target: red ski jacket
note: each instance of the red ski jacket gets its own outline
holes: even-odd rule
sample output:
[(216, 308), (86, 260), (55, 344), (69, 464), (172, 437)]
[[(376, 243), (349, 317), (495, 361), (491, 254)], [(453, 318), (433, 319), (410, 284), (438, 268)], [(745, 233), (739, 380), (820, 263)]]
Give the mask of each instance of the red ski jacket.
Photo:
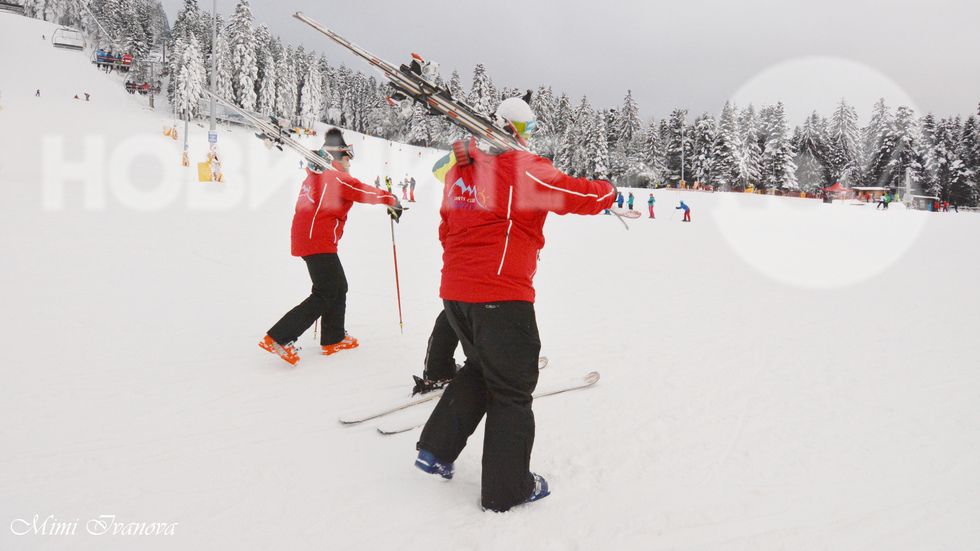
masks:
[(334, 162), (334, 167), (339, 170), (328, 171), (318, 174), (307, 169), (307, 177), (303, 183), (296, 205), (291, 229), (291, 255), (300, 257), (323, 253), (336, 253), (338, 243), (342, 236), (348, 212), (354, 203), (396, 205), (396, 199), (392, 194), (361, 182), (339, 169), (340, 165)]
[(476, 303), (510, 300), (533, 302), (535, 297), (533, 283), (538, 253), (544, 246), (543, 226), (548, 213), (594, 215), (612, 206), (615, 197), (612, 185), (605, 181), (570, 177), (557, 170), (549, 160), (527, 152), (513, 151), (490, 155), (478, 150), (471, 139), (468, 148), (469, 162), (459, 162), (453, 152), (436, 163), (432, 172), (445, 183), (439, 234), (444, 250), (440, 295), (442, 299)]

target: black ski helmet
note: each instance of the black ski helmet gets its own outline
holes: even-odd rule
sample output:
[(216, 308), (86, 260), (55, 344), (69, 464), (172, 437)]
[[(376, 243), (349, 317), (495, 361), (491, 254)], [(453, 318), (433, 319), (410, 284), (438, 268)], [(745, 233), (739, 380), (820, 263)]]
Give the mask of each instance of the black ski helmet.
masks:
[(325, 135), (323, 146), (321, 150), (331, 154), (335, 160), (339, 160), (345, 155), (353, 159), (353, 150), (351, 146), (346, 144), (341, 130), (335, 127), (328, 130)]

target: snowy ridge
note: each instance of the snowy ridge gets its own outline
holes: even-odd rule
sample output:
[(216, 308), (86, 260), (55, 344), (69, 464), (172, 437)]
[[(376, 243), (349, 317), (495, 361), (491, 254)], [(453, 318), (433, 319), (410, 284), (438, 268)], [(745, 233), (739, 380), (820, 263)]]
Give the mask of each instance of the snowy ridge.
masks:
[[(304, 265), (288, 253), (291, 214), (302, 176), (297, 155), (265, 150), (248, 129), (220, 127), (225, 184), (203, 184), (179, 163), (183, 144), (160, 133), (171, 117), (162, 104), (152, 112), (79, 53), (53, 49), (39, 40), (53, 25), (0, 12), (0, 345), (4, 351), (0, 374), (0, 549), (546, 549), (979, 549), (980, 384), (978, 331), (980, 216), (869, 209), (797, 199), (657, 190), (656, 221), (645, 218), (647, 190), (633, 190), (643, 216), (624, 230), (614, 217), (550, 216), (535, 284), (543, 351), (555, 364), (541, 373), (541, 384), (595, 369), (603, 373), (600, 385), (534, 402), (537, 430), (531, 465), (553, 488), (549, 498), (502, 516), (479, 511), (481, 433), (474, 434), (445, 484), (414, 469), (416, 433), (381, 438), (371, 423), (346, 428), (335, 421), (340, 414), (411, 389), (411, 375), (421, 373), (426, 340), (441, 306), (438, 296), (441, 254), (437, 236), (440, 187), (427, 171), (441, 153), (349, 133), (359, 180), (415, 175), (417, 200), (395, 228), (405, 330), (399, 333), (389, 219), (383, 207), (356, 205), (339, 250), (349, 283), (347, 329), (362, 345), (328, 357), (318, 356), (312, 331), (301, 338), (301, 362), (294, 369), (256, 346), (265, 331), (310, 289)], [(86, 525), (108, 514), (116, 524), (176, 524), (172, 535), (92, 535)], [(190, 124), (191, 162), (203, 161), (208, 130)], [(74, 534), (51, 536), (21, 530), (45, 522), (77, 526)], [(680, 198), (692, 206), (692, 224), (670, 216)], [(29, 64), (10, 52), (37, 49)], [(439, 537), (423, 529), (439, 518)], [(90, 92), (90, 103), (72, 96)]]

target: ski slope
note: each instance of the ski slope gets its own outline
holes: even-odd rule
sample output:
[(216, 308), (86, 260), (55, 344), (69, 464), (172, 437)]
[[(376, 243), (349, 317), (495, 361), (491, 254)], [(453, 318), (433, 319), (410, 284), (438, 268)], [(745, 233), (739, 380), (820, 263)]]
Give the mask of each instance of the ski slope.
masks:
[[(399, 330), (390, 221), (381, 207), (354, 205), (339, 250), (349, 281), (347, 329), (362, 346), (330, 357), (317, 356), (311, 331), (302, 338), (301, 362), (294, 369), (256, 346), (268, 327), (309, 293), (304, 263), (289, 256), (289, 227), (301, 173), (297, 155), (265, 150), (248, 129), (219, 127), (225, 183), (199, 183), (194, 169), (180, 167), (181, 144), (160, 133), (173, 118), (123, 90), (124, 77), (100, 73), (83, 53), (56, 50), (39, 38), (54, 26), (0, 12), (0, 445), (0, 549), (387, 549), (899, 550), (980, 548), (980, 418), (979, 215), (921, 213), (787, 198), (657, 191), (657, 220), (631, 220), (629, 232), (612, 217), (549, 216), (536, 282), (538, 323), (548, 364), (540, 383), (601, 371), (596, 387), (536, 400), (537, 434), (531, 468), (546, 477), (554, 492), (545, 500), (501, 515), (479, 509), (481, 433), (476, 432), (449, 482), (414, 469), (416, 431), (383, 438), (371, 422), (351, 427), (338, 424), (340, 414), (407, 394), (422, 365), (426, 340), (439, 309), (438, 184), (427, 171), (439, 153), (348, 133), (355, 148), (354, 174), (361, 179), (416, 177), (418, 199), (394, 229), (405, 329)], [(207, 128), (190, 125), (190, 155), (193, 163), (205, 160)], [(693, 222), (685, 225), (673, 209), (681, 198), (691, 205)], [(633, 190), (643, 213), (648, 190)], [(59, 523), (67, 534), (45, 533)]]

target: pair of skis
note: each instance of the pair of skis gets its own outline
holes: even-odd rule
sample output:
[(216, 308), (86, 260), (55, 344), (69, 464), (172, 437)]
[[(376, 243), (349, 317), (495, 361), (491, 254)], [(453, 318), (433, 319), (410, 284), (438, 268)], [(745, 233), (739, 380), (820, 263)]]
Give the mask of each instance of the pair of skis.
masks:
[[(298, 152), (308, 163), (311, 167), (320, 172), (327, 171), (335, 171), (332, 165), (331, 158), (321, 156), (292, 137), (293, 131), (283, 126), (279, 119), (270, 115), (267, 120), (259, 117), (252, 113), (237, 106), (234, 102), (219, 95), (206, 88), (205, 93), (226, 105), (250, 122), (254, 126), (261, 131), (255, 136), (263, 140), (270, 148), (275, 147), (282, 151), (284, 146)], [(387, 206), (389, 212), (394, 212), (393, 207)], [(401, 208), (408, 211), (407, 207)]]
[(426, 63), (417, 55), (413, 53), (413, 61), (411, 66), (402, 65), (398, 67), (372, 54), (363, 48), (347, 40), (301, 12), (297, 12), (294, 17), (310, 26), (363, 59), (380, 72), (397, 92), (422, 104), (432, 112), (443, 114), (453, 123), (474, 135), (503, 150), (520, 150), (527, 151), (527, 147), (495, 120), (482, 114), (459, 98), (453, 98), (449, 90), (436, 84), (437, 76), (434, 68), (438, 66), (433, 63)]
[[(340, 423), (347, 425), (353, 425), (376, 419), (439, 399), (443, 393), (443, 388), (425, 394), (406, 398), (389, 403), (360, 410), (341, 415), (339, 419)], [(593, 371), (584, 376), (551, 382), (540, 386), (533, 395), (534, 399), (590, 387), (599, 381), (599, 372)], [(408, 419), (395, 419), (388, 422), (382, 421), (377, 428), (378, 432), (384, 435), (403, 433), (422, 426), (425, 421), (417, 416)], [(539, 370), (547, 364), (547, 358), (543, 357), (539, 359)]]

